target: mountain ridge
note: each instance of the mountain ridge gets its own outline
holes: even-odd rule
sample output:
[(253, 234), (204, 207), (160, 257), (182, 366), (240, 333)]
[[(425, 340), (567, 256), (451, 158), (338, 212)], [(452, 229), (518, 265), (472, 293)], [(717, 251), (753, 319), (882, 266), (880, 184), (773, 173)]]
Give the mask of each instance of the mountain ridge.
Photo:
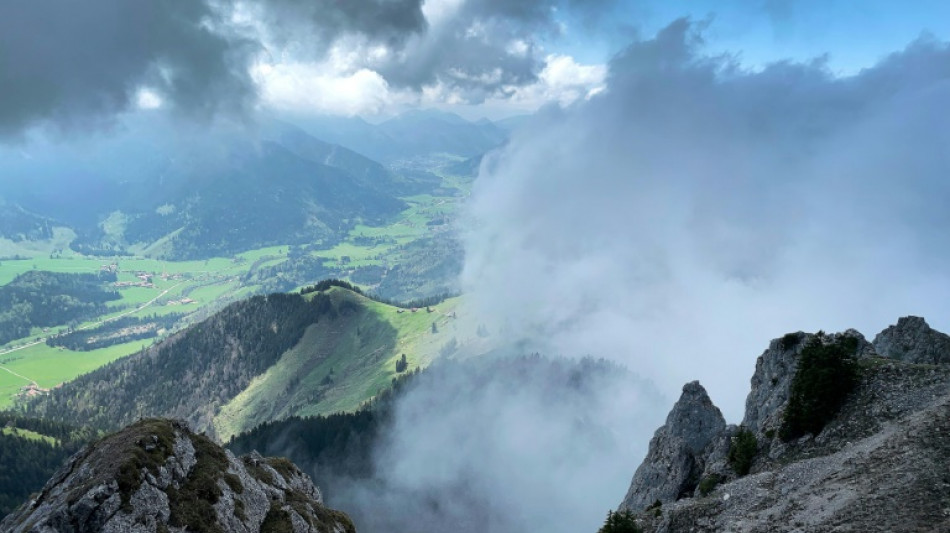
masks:
[(405, 353), (412, 369), (427, 365), (455, 338), (457, 343), (475, 335), (457, 324), (453, 312), (456, 300), (413, 311), (377, 302), (343, 287), (333, 286), (303, 295), (278, 293), (242, 300), (148, 348), (82, 376), (46, 394), (26, 401), (21, 408), (32, 416), (85, 424), (104, 430), (114, 430), (140, 417), (157, 416), (184, 419), (193, 427), (222, 440), (261, 423), (294, 415), (312, 415), (353, 410), (389, 386), (398, 373), (395, 362)]
[[(940, 363), (947, 354), (942, 344), (935, 358), (933, 339), (943, 340), (944, 335), (931, 329), (921, 317), (904, 317), (869, 343), (855, 329), (834, 335), (791, 333), (773, 340), (757, 362), (742, 424), (697, 428), (703, 412), (719, 413), (697, 381), (686, 385), (666, 424), (658, 429), (619, 509), (634, 514), (645, 533), (685, 531), (786, 532), (877, 531), (900, 532), (950, 530), (950, 477), (941, 466), (950, 461), (950, 447), (943, 437), (950, 428), (950, 365)], [(837, 358), (854, 361), (855, 385), (835, 407), (833, 394), (809, 387), (816, 375), (823, 388), (848, 389), (847, 380), (822, 381), (822, 372), (831, 372)], [(803, 399), (809, 423), (823, 417), (828, 421), (816, 429), (800, 432), (789, 429), (800, 417)], [(900, 358), (879, 356), (892, 346), (893, 338), (905, 340)], [(690, 448), (680, 435), (691, 434), (702, 445)], [(814, 391), (810, 397), (801, 397), (802, 390)], [(939, 362), (927, 364), (913, 362), (921, 359)], [(816, 354), (828, 356), (828, 360), (815, 359)], [(689, 413), (688, 417), (676, 417), (677, 412)], [(823, 365), (816, 374), (814, 364)]]
[(205, 436), (191, 432), (184, 423), (157, 419), (141, 420), (85, 448), (70, 458), (39, 494), (0, 522), (0, 530), (15, 533), (59, 531), (76, 533), (125, 532), (157, 533), (175, 531), (225, 533), (250, 531), (308, 533), (356, 533), (346, 514), (324, 507), (322, 495), (309, 477), (286, 459), (266, 458), (253, 454), (237, 457), (212, 442)]

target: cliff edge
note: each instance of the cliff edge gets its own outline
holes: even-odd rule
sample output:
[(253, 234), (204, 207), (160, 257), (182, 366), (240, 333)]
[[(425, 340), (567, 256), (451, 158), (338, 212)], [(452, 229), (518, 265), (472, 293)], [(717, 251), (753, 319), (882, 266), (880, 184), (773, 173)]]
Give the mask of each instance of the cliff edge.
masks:
[[(718, 411), (697, 382), (688, 384), (663, 427), (657, 430), (644, 463), (638, 468), (620, 510), (633, 512), (644, 532), (742, 532), (919, 532), (950, 531), (950, 402), (950, 337), (931, 329), (921, 317), (904, 317), (869, 342), (856, 330), (835, 334), (793, 332), (773, 341), (757, 361), (741, 425), (710, 424)], [(698, 445), (689, 448), (683, 439), (690, 439)], [(685, 412), (695, 416), (673, 416)]]

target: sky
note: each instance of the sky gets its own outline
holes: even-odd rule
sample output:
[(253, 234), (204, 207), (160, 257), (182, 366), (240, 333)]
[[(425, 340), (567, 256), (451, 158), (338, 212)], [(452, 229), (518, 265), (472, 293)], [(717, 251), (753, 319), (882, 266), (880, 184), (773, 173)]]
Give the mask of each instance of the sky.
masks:
[(565, 105), (603, 90), (609, 60), (633, 40), (649, 37), (677, 18), (688, 17), (707, 26), (703, 35), (710, 53), (732, 54), (747, 68), (759, 68), (779, 60), (807, 61), (822, 57), (831, 73), (853, 75), (927, 32), (939, 39), (950, 36), (950, 6), (935, 0), (904, 3), (890, 1), (692, 0), (661, 2), (641, 0), (373, 0), (353, 2), (286, 0), (201, 0), (193, 2), (96, 0), (88, 2), (40, 0), (34, 2), (12, 1), (0, 3), (0, 134), (9, 140), (36, 126), (66, 132), (95, 124), (107, 126), (123, 113), (159, 108), (197, 120), (238, 116), (259, 109), (318, 114), (360, 115), (373, 120), (422, 106), (449, 109), (471, 118), (528, 113), (550, 102)]
[[(38, 132), (63, 147), (96, 141), (90, 132), (105, 132), (134, 115), (140, 129), (155, 112), (195, 131), (214, 121), (244, 121), (258, 113), (361, 115), (375, 121), (403, 110), (436, 107), (472, 117), (536, 113), (533, 125), (484, 162), (471, 204), (465, 276), (473, 300), (519, 311), (506, 319), (543, 339), (561, 339), (551, 352), (606, 352), (667, 382), (665, 392), (690, 378), (707, 376), (734, 418), (741, 407), (741, 380), (714, 370), (723, 359), (746, 365), (766, 339), (790, 329), (862, 326), (869, 335), (905, 311), (943, 317), (944, 307), (925, 295), (943, 284), (943, 225), (945, 128), (938, 119), (947, 83), (950, 3), (934, 1), (642, 0), (198, 0), (186, 3), (172, 0), (0, 1), (0, 142), (16, 148)], [(661, 363), (680, 351), (707, 353), (691, 366)], [(846, 296), (827, 303), (807, 288), (847, 287)], [(650, 344), (658, 323), (689, 334), (665, 331), (667, 345)], [(756, 330), (729, 343), (735, 325)], [(868, 300), (890, 286), (889, 300)], [(599, 288), (571, 294), (574, 286)], [(702, 351), (688, 344), (702, 338)], [(728, 359), (732, 348), (746, 355)]]

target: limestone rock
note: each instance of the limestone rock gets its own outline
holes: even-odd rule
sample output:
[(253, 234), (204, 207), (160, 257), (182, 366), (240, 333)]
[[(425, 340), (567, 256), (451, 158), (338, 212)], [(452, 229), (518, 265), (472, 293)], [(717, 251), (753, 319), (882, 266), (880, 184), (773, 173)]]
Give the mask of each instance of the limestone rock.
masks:
[(635, 473), (629, 490), (621, 505), (622, 509), (640, 511), (657, 501), (669, 502), (693, 492), (705, 467), (705, 450), (722, 435), (726, 427), (725, 421), (719, 409), (713, 404), (704, 388), (697, 382), (691, 382), (684, 386), (682, 394), (669, 414), (664, 425), (658, 429), (650, 443), (647, 457)]
[(265, 529), (298, 533), (356, 532), (345, 514), (324, 507), (320, 493), (307, 476), (285, 459), (266, 459), (254, 454), (238, 458), (202, 435), (193, 434), (183, 423), (153, 419), (140, 421), (88, 447), (71, 458), (36, 497), (0, 522), (0, 531), (14, 533), (63, 533), (126, 532), (145, 533), (194, 531), (255, 532)]
[[(832, 335), (795, 333), (773, 340), (757, 361), (742, 425), (758, 439), (751, 473), (739, 478), (728, 464), (730, 444), (740, 427), (728, 425), (712, 438), (688, 445), (681, 431), (687, 424), (681, 404), (690, 405), (685, 391), (667, 422), (652, 439), (647, 460), (638, 468), (622, 508), (636, 512), (645, 533), (782, 532), (794, 533), (950, 531), (950, 439), (950, 365), (933, 365), (950, 360), (950, 337), (929, 328), (922, 318), (906, 317), (877, 336), (872, 345), (855, 329)], [(836, 343), (843, 338), (856, 338), (861, 368), (859, 383), (820, 433), (785, 442), (778, 436), (803, 347), (813, 342)], [(682, 489), (698, 478), (718, 481), (715, 486), (685, 494)], [(663, 506), (643, 512), (645, 507), (659, 498)], [(877, 353), (891, 358), (876, 358)]]
[(708, 533), (731, 532), (756, 533), (906, 533), (950, 531), (950, 476), (945, 465), (950, 463), (950, 391), (950, 367), (916, 369), (905, 363), (894, 362), (875, 367), (839, 415), (822, 434), (827, 439), (809, 439), (788, 443), (781, 458), (764, 465), (755, 473), (724, 483), (706, 497), (685, 498), (664, 504), (659, 512), (640, 514), (640, 523), (646, 533)]
[(751, 380), (751, 390), (746, 400), (745, 415), (741, 425), (754, 433), (761, 433), (769, 429), (777, 430), (781, 423), (781, 418), (790, 394), (791, 384), (797, 370), (799, 357), (803, 348), (814, 336), (801, 332), (787, 334), (770, 342), (769, 346), (757, 360), (755, 371)]
[(875, 337), (873, 345), (879, 355), (911, 363), (934, 364), (950, 364), (950, 336), (932, 329), (922, 317), (908, 316), (899, 318), (896, 325), (888, 327)]

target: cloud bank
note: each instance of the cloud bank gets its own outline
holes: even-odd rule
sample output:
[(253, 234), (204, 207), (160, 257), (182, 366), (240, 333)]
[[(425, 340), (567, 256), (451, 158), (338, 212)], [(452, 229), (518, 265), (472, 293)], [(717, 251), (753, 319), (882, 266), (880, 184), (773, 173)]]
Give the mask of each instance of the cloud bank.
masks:
[[(415, 0), (306, 1), (302, 0), (92, 0), (87, 1), (41, 0), (0, 3), (0, 136), (14, 138), (33, 126), (51, 126), (70, 131), (106, 124), (128, 110), (167, 107), (187, 117), (204, 119), (222, 115), (243, 117), (248, 110), (260, 105), (335, 113), (376, 112), (385, 107), (423, 103), (479, 103), (491, 98), (508, 98), (520, 88), (545, 82), (540, 76), (549, 62), (542, 41), (557, 38), (566, 17), (587, 17), (610, 0), (571, 1)], [(562, 89), (553, 98), (564, 99), (575, 93)]]
[(732, 57), (704, 55), (702, 28), (680, 19), (649, 40), (634, 43), (612, 60), (605, 92), (565, 110), (549, 109), (502, 150), (485, 159), (469, 210), (475, 229), (466, 238), (465, 284), (480, 314), (549, 353), (609, 356), (656, 380), (670, 396), (685, 381), (700, 378), (731, 420), (738, 420), (756, 358), (770, 339), (788, 331), (857, 328), (871, 336), (903, 314), (923, 314), (936, 328), (950, 329), (950, 307), (941, 295), (950, 290), (947, 235), (950, 193), (950, 126), (941, 116), (950, 103), (950, 46), (924, 38), (852, 77), (834, 77), (821, 63), (775, 63), (755, 72), (742, 69)]
[(97, 0), (85, 2), (39, 0), (27, 2), (0, 2), (0, 136), (16, 135), (37, 123), (49, 123), (65, 129), (86, 129), (100, 121), (106, 121), (136, 104), (141, 86), (146, 86), (176, 110), (193, 117), (206, 117), (222, 111), (240, 112), (254, 100), (256, 89), (247, 70), (256, 46), (227, 27), (219, 11), (207, 1), (143, 0)]
[[(646, 452), (647, 440), (640, 438), (661, 422), (665, 402), (649, 384), (616, 366), (590, 360), (574, 361), (543, 359), (537, 357), (492, 359), (488, 356), (465, 363), (438, 362), (415, 380), (397, 403), (391, 426), (384, 429), (382, 441), (375, 451), (374, 482), (362, 480), (349, 485), (337, 481), (327, 493), (328, 503), (353, 514), (358, 530), (373, 533), (447, 532), (470, 533), (489, 531), (497, 533), (596, 531), (608, 509), (616, 505), (627, 489), (633, 470)], [(313, 476), (320, 482), (321, 471), (314, 471)]]

